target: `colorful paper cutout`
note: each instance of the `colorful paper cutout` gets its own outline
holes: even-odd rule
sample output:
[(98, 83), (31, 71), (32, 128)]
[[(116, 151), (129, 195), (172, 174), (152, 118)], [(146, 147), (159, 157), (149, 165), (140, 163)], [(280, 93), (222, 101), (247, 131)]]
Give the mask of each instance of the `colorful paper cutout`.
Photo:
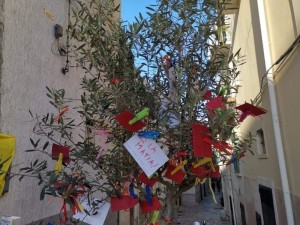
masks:
[(172, 165), (169, 165), (169, 166), (166, 172), (165, 177), (173, 181), (178, 184), (181, 184), (185, 177), (186, 173), (182, 170), (177, 171), (173, 176), (172, 173), (172, 172), (176, 167)]
[(216, 97), (212, 99), (208, 102), (206, 104), (207, 109), (209, 110), (213, 110), (218, 109), (223, 107), (223, 98), (219, 96)]
[(162, 150), (154, 140), (140, 137), (136, 134), (135, 135), (131, 137), (128, 141), (124, 143), (124, 145), (129, 152), (142, 169), (146, 174), (149, 177), (155, 173), (158, 169), (168, 161), (168, 158)]
[(161, 206), (158, 198), (156, 197), (152, 197), (152, 205), (149, 205), (147, 200), (141, 201), (140, 203), (140, 207), (143, 214), (158, 210), (162, 207)]
[(202, 100), (210, 100), (212, 97), (212, 91), (211, 90), (207, 90), (202, 97)]
[(207, 157), (211, 158), (212, 156), (212, 152), (211, 145), (204, 141), (203, 139), (208, 136), (209, 136), (210, 133), (209, 128), (203, 125), (199, 124), (192, 124), (193, 147), (194, 157)]
[(209, 169), (208, 169), (204, 166), (202, 165), (195, 168), (194, 166), (192, 166), (190, 168), (191, 172), (197, 176), (201, 180), (207, 177), (209, 173)]
[(242, 113), (239, 122), (243, 122), (244, 119), (249, 115), (254, 117), (257, 116), (264, 114), (267, 112), (265, 109), (258, 107), (255, 106), (246, 102), (245, 103), (239, 106), (235, 107), (237, 109), (241, 111), (242, 111)]
[(231, 153), (231, 152), (227, 150), (233, 150), (233, 147), (229, 145), (229, 144), (224, 141), (218, 141), (212, 142), (211, 137), (205, 137), (203, 140), (209, 144), (214, 145), (212, 146), (220, 151), (224, 152), (228, 155), (232, 154)]
[(209, 175), (209, 177), (214, 178), (220, 178), (221, 174), (220, 173), (219, 166), (215, 166), (215, 171), (211, 171)]
[(131, 196), (122, 196), (120, 197), (111, 197), (111, 210), (112, 212), (122, 210), (126, 210), (132, 208), (137, 204), (138, 204), (139, 200), (138, 198), (134, 198)]
[(145, 107), (145, 108), (136, 114), (134, 118), (129, 121), (129, 125), (131, 125), (144, 118), (149, 115), (149, 110), (150, 112), (149, 108)]
[(141, 182), (150, 186), (151, 187), (155, 186), (153, 185), (158, 181), (153, 177), (149, 179), (145, 173), (146, 172), (142, 172), (138, 177), (137, 180)]
[(5, 184), (5, 182), (6, 174), (12, 162), (15, 152), (15, 140), (16, 140), (14, 136), (4, 134), (0, 134), (0, 173), (0, 197), (3, 193), (3, 191)]
[(69, 163), (70, 161), (69, 153), (70, 151), (70, 147), (66, 146), (56, 145), (58, 144), (53, 144), (52, 147), (52, 159), (57, 160), (58, 160), (60, 152), (61, 153), (63, 154), (63, 163)]
[(145, 127), (145, 124), (139, 120), (131, 125), (129, 124), (129, 120), (130, 121), (135, 118), (135, 115), (128, 111), (123, 111), (114, 118), (123, 126), (123, 127), (129, 131), (133, 132), (137, 132), (144, 127)]

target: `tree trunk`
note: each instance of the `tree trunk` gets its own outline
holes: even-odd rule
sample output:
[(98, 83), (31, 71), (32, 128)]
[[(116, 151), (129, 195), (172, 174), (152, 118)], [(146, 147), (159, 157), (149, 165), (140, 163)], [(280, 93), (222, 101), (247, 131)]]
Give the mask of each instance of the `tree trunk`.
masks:
[(172, 192), (168, 192), (166, 197), (165, 206), (164, 211), (163, 209), (161, 223), (163, 225), (170, 225), (175, 224), (177, 217), (176, 200), (174, 196), (176, 195)]

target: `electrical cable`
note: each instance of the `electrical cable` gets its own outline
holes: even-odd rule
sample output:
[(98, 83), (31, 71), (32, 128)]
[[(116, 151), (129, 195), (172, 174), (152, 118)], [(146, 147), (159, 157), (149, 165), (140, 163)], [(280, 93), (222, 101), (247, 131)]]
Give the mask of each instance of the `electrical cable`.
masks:
[(262, 93), (266, 87), (267, 85), (268, 84), (263, 84), (264, 79), (266, 78), (269, 73), (270, 70), (276, 65), (277, 65), (282, 62), (283, 63), (287, 58), (290, 54), (300, 42), (300, 33), (297, 38), (295, 40), (285, 52), (276, 60), (274, 64), (272, 64), (270, 68), (265, 72), (261, 79), (261, 85), (259, 93), (257, 95), (252, 102), (253, 104), (257, 103), (258, 99), (260, 98)]
[(66, 64), (64, 68), (62, 68), (62, 73), (65, 75), (68, 71), (69, 73), (69, 46), (70, 48), (69, 43), (69, 31), (71, 23), (70, 17), (71, 5), (71, 0), (68, 0), (68, 21), (67, 36), (66, 51), (66, 55), (67, 59), (66, 60)]

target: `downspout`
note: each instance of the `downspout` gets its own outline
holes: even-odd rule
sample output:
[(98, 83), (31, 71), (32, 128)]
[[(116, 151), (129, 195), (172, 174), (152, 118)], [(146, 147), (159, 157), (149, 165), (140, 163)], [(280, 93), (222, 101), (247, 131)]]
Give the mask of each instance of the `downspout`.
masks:
[(274, 82), (272, 70), (271, 55), (269, 43), (269, 38), (267, 29), (267, 25), (265, 11), (264, 0), (257, 0), (259, 17), (261, 30), (262, 39), (266, 70), (270, 69), (267, 75), (267, 83), (268, 85), (270, 102), (272, 119), (276, 146), (278, 159), (283, 192), (285, 208), (287, 219), (287, 225), (294, 225), (294, 221), (293, 210), (291, 200), (289, 185), (285, 159), (281, 132), (278, 115), (278, 112)]

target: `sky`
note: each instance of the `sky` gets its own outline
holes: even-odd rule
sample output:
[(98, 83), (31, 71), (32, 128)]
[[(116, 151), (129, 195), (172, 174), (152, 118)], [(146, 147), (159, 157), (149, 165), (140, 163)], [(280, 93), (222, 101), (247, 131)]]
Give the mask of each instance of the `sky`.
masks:
[(155, 4), (156, 4), (156, 0), (121, 0), (121, 12), (122, 20), (130, 22), (130, 23), (135, 21), (134, 17), (138, 15), (140, 11), (144, 17), (145, 16), (148, 15), (144, 12), (149, 11), (144, 7), (149, 6)]

